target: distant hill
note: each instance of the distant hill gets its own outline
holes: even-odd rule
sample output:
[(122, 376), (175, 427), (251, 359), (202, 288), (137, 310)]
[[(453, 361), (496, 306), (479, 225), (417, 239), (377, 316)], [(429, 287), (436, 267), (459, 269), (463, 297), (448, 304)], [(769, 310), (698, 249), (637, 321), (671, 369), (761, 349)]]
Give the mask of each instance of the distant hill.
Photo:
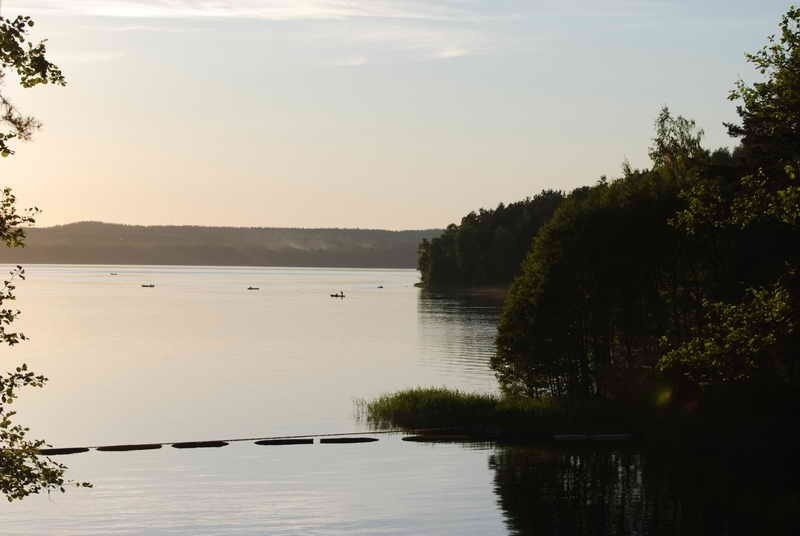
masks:
[(416, 268), (417, 248), (421, 240), (439, 235), (441, 230), (398, 231), (350, 229), (256, 228), (181, 226), (140, 226), (91, 222), (81, 222), (59, 226), (27, 229), (26, 248), (0, 248), (0, 263), (13, 263), (192, 265), (345, 267)]

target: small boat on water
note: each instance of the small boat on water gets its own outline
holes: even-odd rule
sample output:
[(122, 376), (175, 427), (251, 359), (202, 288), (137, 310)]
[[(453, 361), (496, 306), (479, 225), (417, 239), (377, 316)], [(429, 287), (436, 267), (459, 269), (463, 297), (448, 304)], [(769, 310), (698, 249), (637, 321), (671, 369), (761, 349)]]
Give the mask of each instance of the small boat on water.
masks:
[(155, 286), (155, 284), (142, 284), (141, 287), (146, 288), (154, 288)]
[(330, 297), (335, 298), (345, 298), (345, 295), (343, 291), (338, 292), (340, 293), (330, 294)]
[(257, 290), (255, 291), (259, 290), (259, 287), (248, 286), (247, 289), (248, 290), (252, 291), (253, 290)]
[(111, 277), (112, 276), (115, 276), (120, 275), (116, 272), (110, 272)]

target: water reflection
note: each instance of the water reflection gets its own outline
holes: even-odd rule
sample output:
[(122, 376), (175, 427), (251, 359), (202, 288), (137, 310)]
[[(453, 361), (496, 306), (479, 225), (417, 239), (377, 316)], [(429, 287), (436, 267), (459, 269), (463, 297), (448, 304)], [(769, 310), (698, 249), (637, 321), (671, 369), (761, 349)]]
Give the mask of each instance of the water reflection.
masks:
[(554, 449), (550, 448), (508, 447), (499, 449), (489, 458), (489, 467), (495, 471), (495, 491), (511, 534), (620, 535), (681, 534), (797, 534), (800, 528), (796, 514), (800, 509), (800, 490), (794, 477), (796, 465), (780, 457), (758, 461), (758, 470), (745, 470), (736, 461), (716, 455), (701, 456), (625, 450)]
[[(52, 382), (43, 390), (28, 393), (19, 401), (20, 419), (59, 446), (354, 431), (352, 401), (418, 385), (442, 385), (470, 391), (497, 389), (489, 367), (500, 304), (499, 292), (431, 293), (411, 287), (417, 276), (413, 271), (197, 268), (193, 267), (76, 267), (36, 266), (20, 290), (21, 325), (34, 339), (14, 350), (14, 358), (48, 374)], [(759, 464), (679, 460), (633, 451), (593, 451), (449, 444), (416, 444), (381, 435), (381, 441), (362, 445), (267, 447), (237, 443), (224, 448), (183, 451), (168, 449), (120, 454), (92, 452), (65, 458), (72, 479), (93, 481), (95, 488), (8, 504), (4, 512), (2, 535), (277, 534), (570, 534), (786, 533), (786, 512), (800, 511), (794, 467), (773, 453), (756, 458)], [(142, 292), (140, 281), (157, 279), (156, 292)], [(347, 300), (330, 300), (330, 292), (343, 288)], [(757, 466), (758, 472), (742, 473), (746, 466)], [(244, 290), (250, 285), (261, 287), (258, 293)]]
[(422, 289), (417, 303), (418, 317), (418, 330), (421, 347), (434, 350), (429, 354), (436, 358), (435, 362), (428, 363), (433, 367), (450, 372), (467, 373), (472, 383), (463, 387), (469, 390), (491, 392), (498, 389), (489, 365), (494, 349), (497, 323), (502, 304), (503, 291), (494, 289), (445, 291), (433, 291)]

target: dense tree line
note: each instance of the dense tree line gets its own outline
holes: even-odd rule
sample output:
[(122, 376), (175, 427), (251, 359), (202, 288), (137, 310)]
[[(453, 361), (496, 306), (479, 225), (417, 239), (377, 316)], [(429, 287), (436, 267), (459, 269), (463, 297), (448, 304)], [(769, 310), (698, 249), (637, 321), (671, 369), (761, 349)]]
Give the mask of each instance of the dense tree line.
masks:
[(684, 392), (722, 384), (797, 385), (800, 377), (797, 360), (800, 301), (800, 183), (800, 10), (791, 7), (781, 22), (780, 31), (760, 52), (747, 56), (765, 80), (751, 85), (739, 81), (729, 98), (738, 101), (739, 122), (727, 125), (729, 134), (741, 142), (734, 150), (709, 151), (702, 146), (702, 133), (693, 122), (661, 110), (650, 152), (652, 168), (637, 171), (626, 165), (622, 177), (571, 193), (539, 231), (508, 296), (499, 328), (498, 351), (493, 366), (506, 391), (534, 396), (553, 395), (570, 399), (602, 396), (614, 398), (643, 396), (658, 392), (654, 382), (667, 380)]
[(544, 191), (533, 197), (507, 205), (501, 204), (494, 210), (480, 209), (477, 213), (473, 211), (462, 218), (460, 225), (450, 224), (441, 235), (430, 240), (424, 239), (418, 247), (418, 267), (423, 283), (429, 287), (461, 285), (489, 285), (510, 283), (530, 248), (532, 238), (543, 224), (549, 219), (563, 199), (563, 194), (556, 191)]
[(421, 239), (435, 236), (439, 230), (395, 231), (360, 229), (320, 229), (177, 226), (143, 226), (112, 224), (97, 222), (82, 222), (54, 227), (27, 229), (27, 246), (23, 249), (0, 250), (0, 262), (15, 263), (195, 265), (258, 266), (293, 266), (414, 268), (417, 245)]

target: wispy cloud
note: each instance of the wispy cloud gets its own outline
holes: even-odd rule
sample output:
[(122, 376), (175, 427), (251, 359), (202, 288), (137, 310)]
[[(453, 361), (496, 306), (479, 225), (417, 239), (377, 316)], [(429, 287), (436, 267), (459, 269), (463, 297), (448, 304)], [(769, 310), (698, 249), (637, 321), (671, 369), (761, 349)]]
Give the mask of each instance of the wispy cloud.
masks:
[[(272, 21), (306, 21), (309, 25), (302, 28), (294, 27), (291, 39), (296, 41), (306, 39), (319, 42), (339, 59), (329, 62), (341, 66), (359, 66), (375, 60), (379, 63), (400, 58), (426, 59), (455, 57), (480, 48), (478, 40), (483, 40), (483, 30), (472, 29), (468, 33), (461, 26), (475, 26), (475, 21), (486, 14), (479, 0), (176, 0), (6, 0), (4, 7), (11, 15), (15, 12), (38, 15), (90, 16), (118, 20), (115, 24), (99, 22), (91, 26), (92, 30), (107, 32), (134, 32), (175, 33), (201, 29), (205, 26), (185, 23), (191, 20), (210, 19), (242, 19)], [(325, 21), (332, 23), (322, 26), (315, 24)]]
[(4, 7), (7, 11), (55, 15), (83, 15), (122, 18), (189, 18), (206, 17), (229, 18), (253, 18), (269, 20), (340, 20), (358, 18), (406, 19), (473, 22), (503, 18), (524, 18), (537, 15), (579, 17), (621, 17), (652, 14), (677, 7), (666, 0), (508, 0), (500, 3), (495, 0), (5, 0)]
[(93, 51), (75, 51), (58, 54), (52, 54), (53, 58), (58, 64), (78, 63), (82, 64), (91, 63), (99, 63), (113, 61), (123, 57), (124, 54), (117, 52)]
[(456, 58), (466, 56), (470, 54), (470, 51), (464, 48), (446, 48), (436, 52), (433, 57), (444, 59)]
[(353, 56), (351, 57), (343, 58), (334, 62), (334, 66), (345, 67), (356, 67), (366, 65), (369, 61), (366, 56)]
[(195, 28), (184, 25), (169, 26), (161, 24), (143, 24), (105, 25), (101, 25), (97, 25), (84, 27), (88, 30), (97, 31), (127, 33), (131, 32), (178, 33), (183, 33), (194, 30)]
[(82, 15), (127, 18), (205, 17), (254, 18), (273, 20), (310, 20), (368, 18), (379, 18), (445, 20), (468, 16), (471, 2), (460, 0), (429, 2), (417, 0), (240, 0), (234, 1), (210, 0), (7, 0), (7, 10), (34, 14), (67, 15)]
[(492, 38), (489, 34), (473, 28), (433, 25), (395, 24), (382, 26), (375, 28), (351, 32), (347, 38), (353, 47), (363, 47), (368, 49), (381, 51), (385, 55), (421, 59), (446, 59), (466, 56), (490, 50)]
[[(301, 48), (310, 46), (324, 49), (325, 64), (350, 67), (398, 61), (448, 60), (481, 54), (529, 42), (532, 36), (517, 31), (525, 25), (538, 28), (538, 35), (561, 30), (570, 24), (561, 20), (577, 17), (602, 17), (625, 19), (632, 14), (651, 15), (664, 9), (664, 0), (479, 0), (5, 0), (3, 6), (6, 14), (59, 15), (105, 18), (90, 22), (97, 31), (171, 33), (207, 30), (218, 25), (197, 22), (203, 19), (218, 21), (222, 19), (305, 22), (305, 24), (271, 28), (272, 35), (286, 29), (286, 42)], [(503, 28), (512, 28), (511, 34)]]

